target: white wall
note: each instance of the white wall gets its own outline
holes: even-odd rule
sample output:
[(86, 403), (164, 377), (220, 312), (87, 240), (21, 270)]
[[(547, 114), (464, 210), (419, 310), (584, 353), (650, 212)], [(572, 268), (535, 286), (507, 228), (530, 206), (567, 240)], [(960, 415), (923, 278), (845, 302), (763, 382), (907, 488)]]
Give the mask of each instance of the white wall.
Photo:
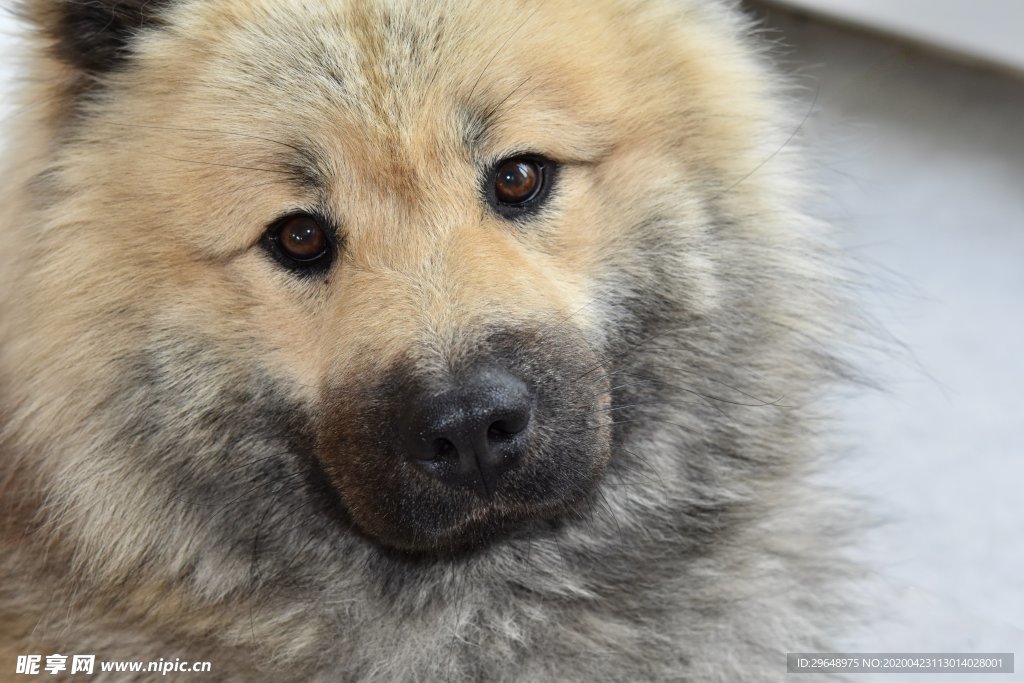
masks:
[(1002, 65), (1024, 72), (1024, 0), (768, 0), (776, 4), (817, 12), (836, 18), (922, 42), (978, 59)]
[[(1017, 652), (1017, 674), (989, 676), (923, 675), (850, 677), (864, 683), (1024, 681), (1024, 398), (1024, 128), (1024, 81), (1005, 74), (946, 61), (880, 38), (776, 13), (768, 25), (784, 46), (782, 63), (803, 86), (804, 104), (796, 118), (814, 107), (798, 136), (805, 143), (817, 190), (814, 213), (833, 223), (861, 275), (858, 302), (890, 337), (907, 346), (867, 358), (866, 366), (886, 388), (841, 403), (851, 448), (843, 462), (827, 475), (869, 500), (865, 517), (886, 522), (870, 532), (865, 557), (872, 583), (884, 594), (884, 619), (873, 619), (866, 633), (848, 644), (849, 651)], [(913, 5), (915, 0), (887, 0), (893, 5)], [(876, 0), (855, 0), (866, 7)]]

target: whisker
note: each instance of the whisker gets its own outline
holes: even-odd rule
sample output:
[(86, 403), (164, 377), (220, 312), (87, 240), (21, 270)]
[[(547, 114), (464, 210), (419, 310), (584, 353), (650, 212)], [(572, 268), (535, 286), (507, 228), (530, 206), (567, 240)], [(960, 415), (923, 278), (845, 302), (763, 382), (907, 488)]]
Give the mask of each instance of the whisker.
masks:
[(201, 134), (235, 136), (258, 140), (273, 143), (290, 149), (304, 156), (306, 155), (306, 151), (296, 145), (291, 144), (275, 139), (237, 131), (182, 127), (151, 125), (153, 124), (136, 124), (120, 122), (110, 122), (110, 125), (133, 128), (195, 133)]
[(614, 420), (594, 426), (563, 432), (567, 434), (575, 434), (584, 433), (613, 426), (637, 421), (637, 419), (629, 419), (625, 420)]
[[(485, 119), (489, 119), (497, 115), (502, 106), (516, 93), (520, 90), (534, 78), (532, 74), (521, 81), (501, 100), (491, 107), (489, 107), (485, 113)], [(518, 104), (522, 98), (521, 98), (513, 104)]]
[(607, 413), (634, 407), (639, 407), (653, 405), (657, 405), (657, 402), (642, 402), (640, 403), (635, 403), (598, 409), (592, 412), (591, 414)]
[(465, 101), (471, 102), (474, 95), (484, 76), (495, 60), (502, 52), (511, 41), (526, 25), (539, 10), (541, 8), (537, 7), (527, 14), (525, 18), (513, 29), (507, 35), (500, 45), (481, 69)]
[(658, 480), (659, 484), (664, 485), (664, 481), (660, 475), (660, 471), (651, 464), (649, 458), (625, 447), (619, 447), (619, 450), (633, 458), (635, 462), (642, 465), (647, 469), (653, 473)]
[(687, 386), (654, 377), (630, 373), (625, 371), (618, 371), (613, 374), (630, 376), (645, 382), (655, 383), (700, 397), (700, 398), (725, 404), (747, 407), (767, 407), (794, 408), (794, 406), (780, 404), (784, 397), (780, 397), (772, 401), (763, 400), (734, 388), (739, 393), (760, 402), (756, 403), (749, 403), (727, 399), (719, 396), (704, 393)]
[[(259, 572), (258, 563), (259, 542), (262, 531), (262, 527), (271, 511), (276, 505), (277, 501), (284, 491), (284, 489), (279, 489), (275, 494), (269, 505), (265, 509), (256, 527), (256, 533), (253, 540), (252, 555), (250, 569), (250, 580), (251, 584), (255, 590), (261, 577)], [(254, 609), (253, 605), (255, 601), (250, 598), (249, 605), (250, 628), (254, 646), (257, 644), (254, 625)]]
[(282, 169), (275, 169), (237, 165), (188, 159), (161, 154), (153, 154), (156, 156), (179, 162), (196, 164), (200, 165), (229, 168), (240, 170), (255, 171), (280, 174), (290, 176), (295, 174), (291, 171)]
[(755, 174), (762, 168), (769, 163), (791, 143), (805, 126), (817, 105), (821, 89), (819, 82), (810, 106), (799, 124), (782, 144), (782, 145), (749, 172), (740, 178), (722, 192), (717, 195), (716, 199), (721, 197), (727, 194)]
[(601, 487), (597, 487), (596, 491), (598, 498), (599, 507), (604, 510), (615, 526), (619, 536), (623, 536), (623, 531), (620, 522), (607, 498), (606, 494)]

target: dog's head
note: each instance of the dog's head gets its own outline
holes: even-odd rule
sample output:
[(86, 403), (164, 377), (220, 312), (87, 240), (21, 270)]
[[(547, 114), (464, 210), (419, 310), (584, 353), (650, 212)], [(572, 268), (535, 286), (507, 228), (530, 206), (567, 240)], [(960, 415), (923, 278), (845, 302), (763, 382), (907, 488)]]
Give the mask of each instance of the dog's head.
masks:
[(363, 0), (99, 1), (29, 0), (24, 9), (38, 29), (31, 133), (20, 143), (5, 220), (5, 336), (6, 440), (46, 485), (48, 505), (86, 563), (129, 575), (131, 566), (186, 577), (219, 598), (247, 581), (297, 585), (296, 575), (338, 576), (351, 554), (411, 557), (499, 547), (520, 537), (584, 523), (596, 507), (609, 511), (615, 525), (568, 543), (668, 541), (682, 525), (681, 546), (713, 530), (773, 458), (750, 455), (753, 433), (779, 416), (762, 405), (816, 370), (786, 361), (797, 337), (813, 348), (817, 323), (804, 313), (814, 276), (802, 254), (805, 231), (789, 221), (787, 187), (764, 166), (786, 139), (764, 97), (767, 82), (738, 39), (738, 22), (721, 3), (614, 0), (588, 2)]

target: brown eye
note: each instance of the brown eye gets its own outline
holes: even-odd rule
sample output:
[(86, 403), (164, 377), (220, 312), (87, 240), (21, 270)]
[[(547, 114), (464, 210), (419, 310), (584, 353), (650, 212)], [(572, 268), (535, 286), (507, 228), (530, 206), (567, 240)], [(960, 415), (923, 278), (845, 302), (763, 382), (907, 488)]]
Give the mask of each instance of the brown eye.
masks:
[(327, 238), (324, 231), (316, 220), (307, 216), (299, 216), (286, 221), (282, 226), (278, 236), (278, 241), (283, 252), (289, 257), (297, 261), (304, 262), (313, 261), (323, 256), (327, 248)]
[(542, 170), (537, 163), (531, 160), (517, 159), (510, 159), (500, 164), (496, 170), (495, 181), (495, 195), (498, 200), (507, 204), (520, 204), (533, 198), (541, 184)]
[(332, 241), (321, 220), (308, 214), (296, 214), (280, 220), (270, 227), (265, 235), (264, 244), (270, 253), (285, 267), (305, 273), (320, 272), (326, 270), (330, 265), (333, 254)]
[(553, 175), (556, 168), (554, 163), (542, 157), (530, 155), (521, 155), (504, 159), (494, 166), (489, 176), (489, 186), (486, 193), (496, 211), (507, 218), (515, 218), (534, 211), (539, 208), (549, 191)]

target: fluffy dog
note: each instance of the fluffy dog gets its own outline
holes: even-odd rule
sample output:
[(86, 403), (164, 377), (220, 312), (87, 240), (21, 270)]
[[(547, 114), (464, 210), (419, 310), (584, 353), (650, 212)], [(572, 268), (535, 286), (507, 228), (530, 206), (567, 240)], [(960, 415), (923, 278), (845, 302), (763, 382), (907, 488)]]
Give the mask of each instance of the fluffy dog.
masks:
[(797, 124), (736, 6), (715, 0), (24, 0), (31, 45), (18, 116), (10, 125), (0, 224), (0, 445), (4, 546), (0, 624), (6, 668), (22, 653), (95, 653), (101, 659), (210, 660), (216, 680), (641, 680), (744, 681), (783, 679), (786, 652), (825, 647), (842, 574), (832, 498), (806, 478), (822, 453), (820, 398), (845, 372), (833, 349), (844, 316), (822, 229), (800, 212), (800, 186), (787, 142)]

